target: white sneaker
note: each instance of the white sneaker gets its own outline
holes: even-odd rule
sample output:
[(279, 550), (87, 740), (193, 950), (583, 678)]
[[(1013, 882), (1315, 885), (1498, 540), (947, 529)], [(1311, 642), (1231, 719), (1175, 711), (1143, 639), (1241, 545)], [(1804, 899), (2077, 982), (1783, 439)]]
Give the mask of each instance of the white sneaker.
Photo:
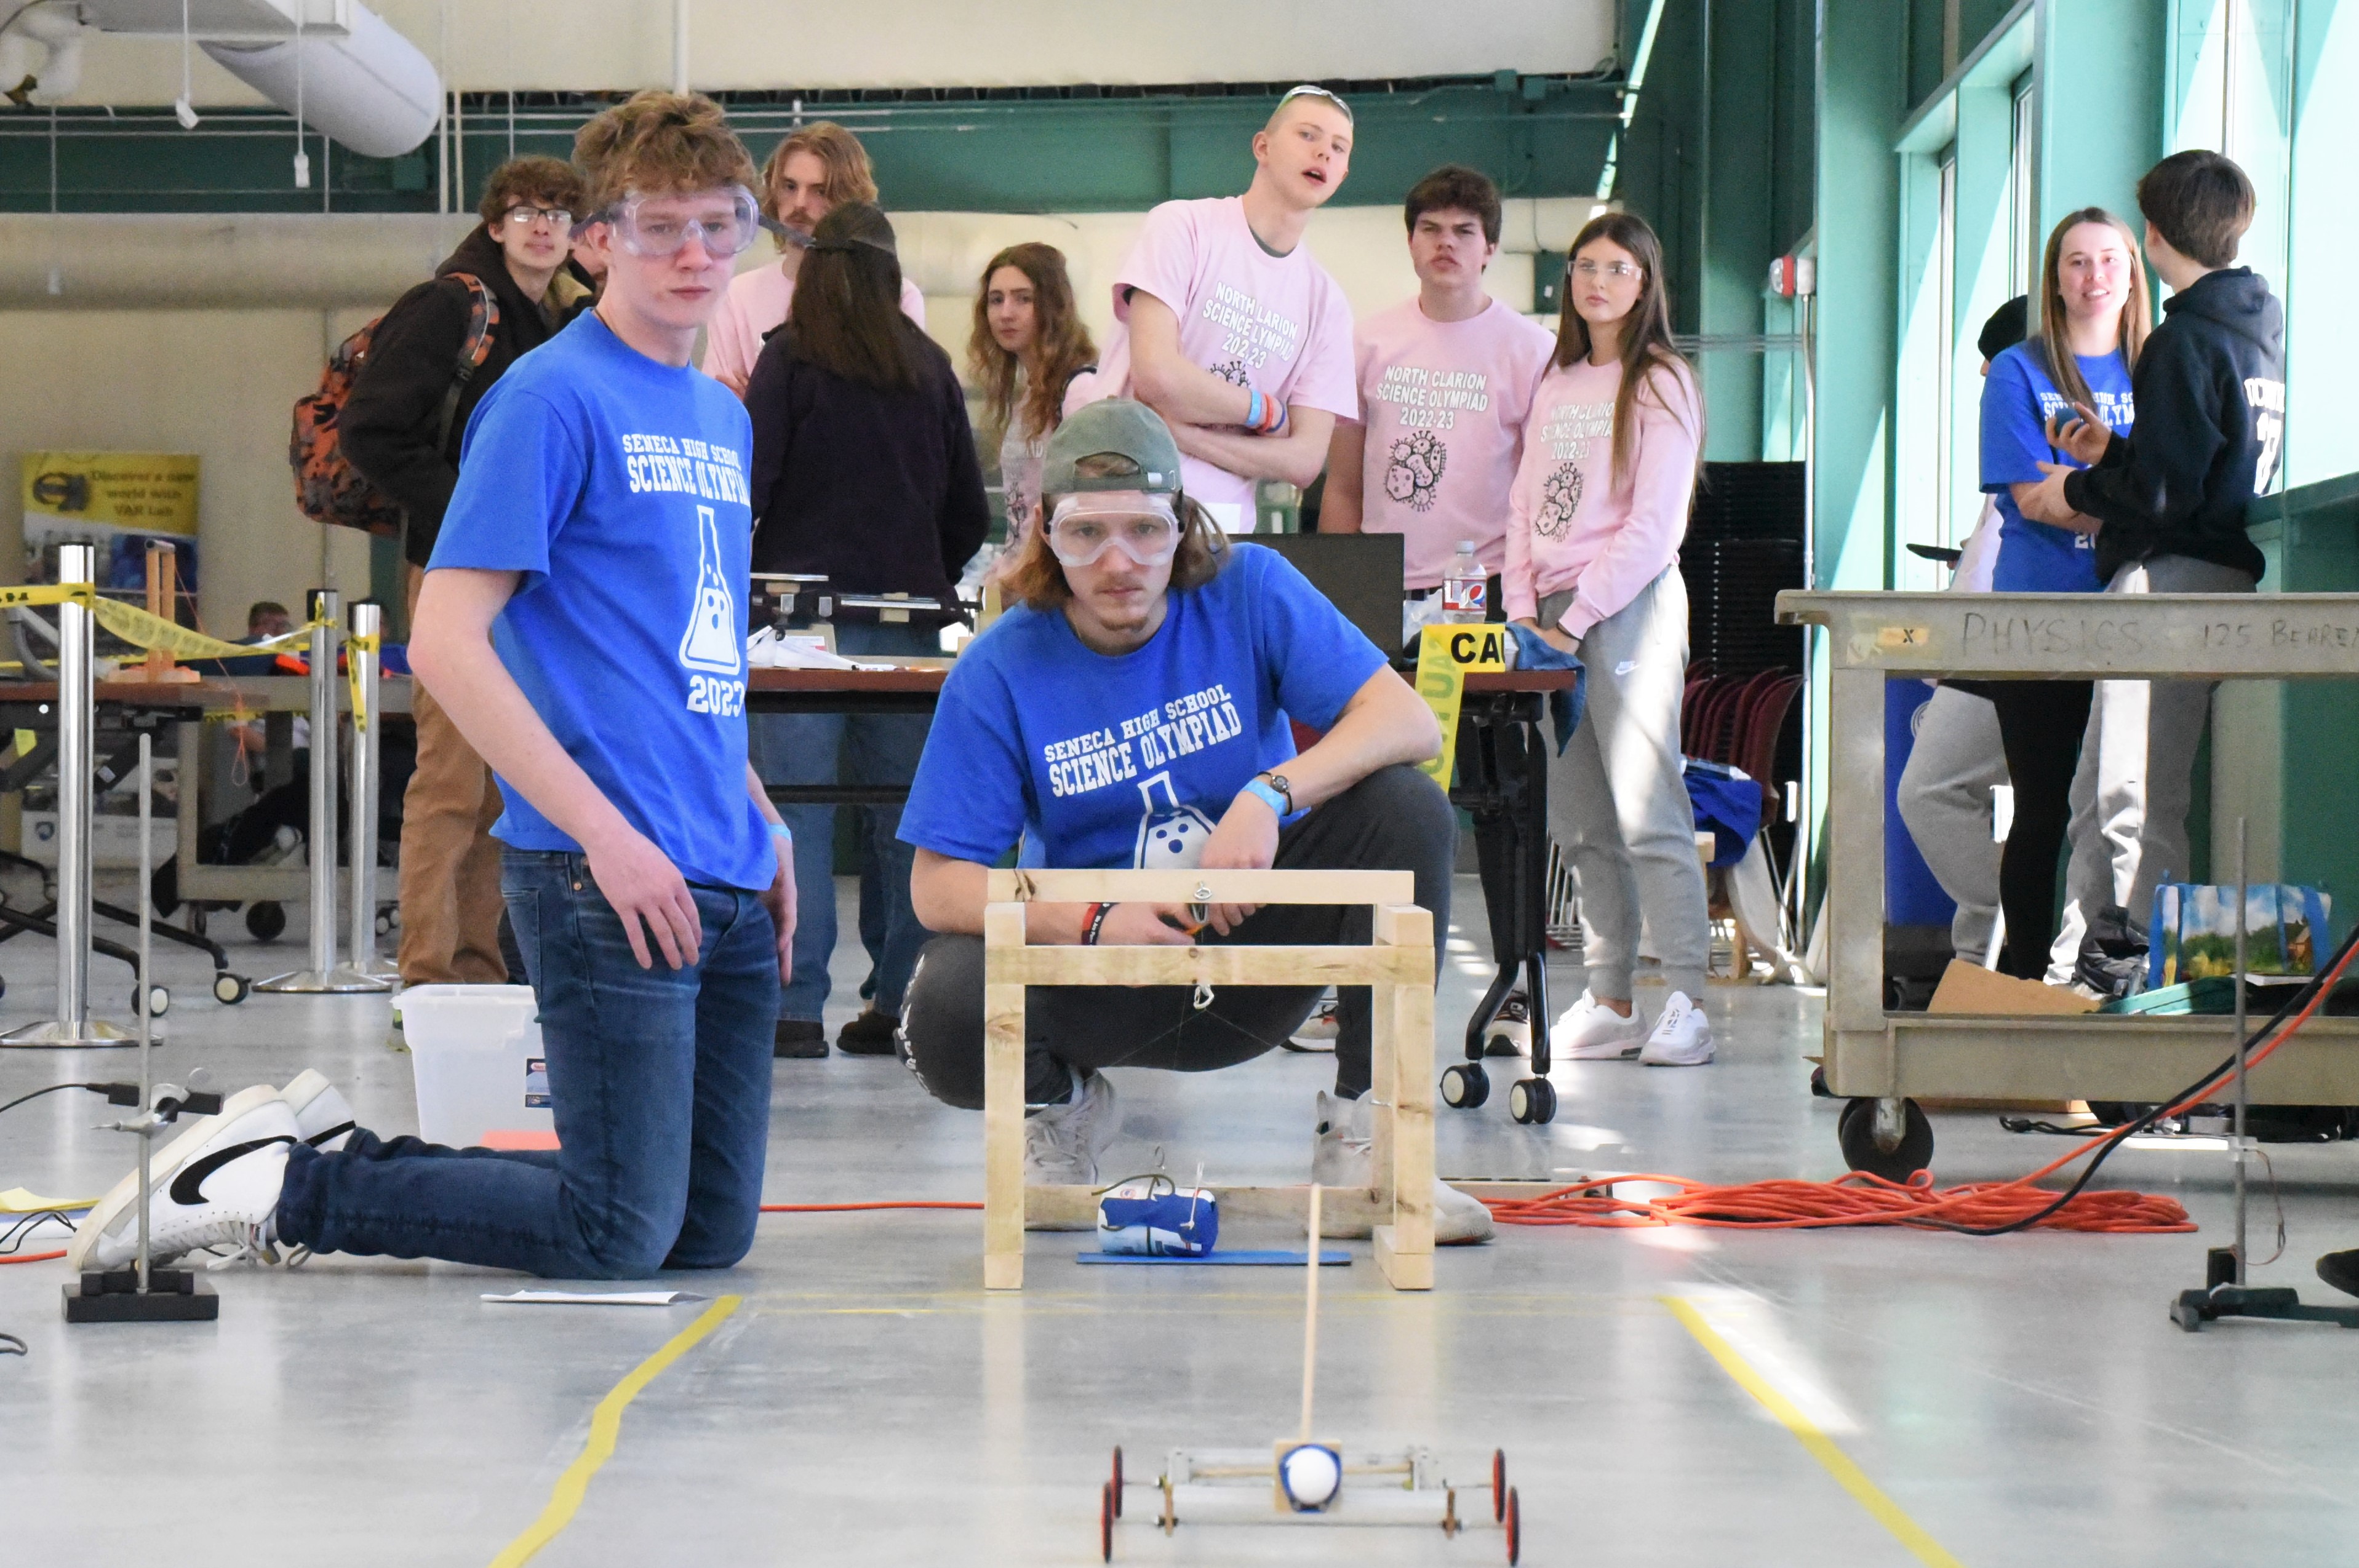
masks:
[(1336, 1015), (1337, 999), (1332, 988), (1321, 999), (1307, 1020), (1290, 1037), (1289, 1044), (1298, 1049), (1315, 1052), (1332, 1052), (1340, 1031)]
[(1105, 1074), (1092, 1072), (1080, 1078), (1073, 1098), (1066, 1104), (1039, 1108), (1026, 1117), (1026, 1184), (1095, 1186), (1097, 1180), (1096, 1156), (1114, 1140), (1121, 1127), (1114, 1089)]
[[(230, 1244), (245, 1255), (275, 1256), (275, 1219), (288, 1149), (301, 1141), (295, 1116), (273, 1090), (267, 1098), (234, 1116), (226, 1107), (201, 1141), (178, 1140), (172, 1149), (180, 1158), (154, 1162), (149, 1208), (151, 1256), (159, 1262), (200, 1248)], [(120, 1269), (135, 1260), (137, 1243), (136, 1192), (119, 1222), (95, 1231), (87, 1261), (94, 1269)]]
[(1715, 1058), (1710, 1022), (1704, 1013), (1682, 990), (1670, 993), (1663, 1011), (1639, 1054), (1639, 1061), (1647, 1065), (1680, 1066), (1708, 1065)]
[[(137, 1175), (136, 1161), (132, 1169), (83, 1217), (67, 1249), (67, 1265), (73, 1272), (107, 1266), (92, 1260), (103, 1238), (128, 1237), (123, 1244), (136, 1252)], [(234, 1119), (260, 1106), (277, 1101), (280, 1091), (267, 1084), (254, 1086), (227, 1098), (220, 1114), (184, 1120), (181, 1131), (156, 1149), (152, 1155), (151, 1180), (158, 1188), (224, 1120)]]
[(1549, 1032), (1552, 1056), (1571, 1060), (1625, 1060), (1637, 1056), (1648, 1035), (1648, 1027), (1634, 1009), (1626, 1018), (1583, 991), (1582, 997), (1560, 1015)]
[(323, 1152), (341, 1150), (357, 1125), (348, 1102), (326, 1077), (315, 1070), (306, 1069), (278, 1093), (294, 1115), (304, 1143)]
[[(1311, 1179), (1324, 1188), (1365, 1189), (1374, 1186), (1373, 1108), (1367, 1098), (1348, 1101), (1339, 1099), (1323, 1090), (1319, 1093)], [(1485, 1206), (1436, 1178), (1433, 1184), (1434, 1238), (1436, 1245), (1465, 1245), (1490, 1241), (1495, 1230), (1492, 1216)]]

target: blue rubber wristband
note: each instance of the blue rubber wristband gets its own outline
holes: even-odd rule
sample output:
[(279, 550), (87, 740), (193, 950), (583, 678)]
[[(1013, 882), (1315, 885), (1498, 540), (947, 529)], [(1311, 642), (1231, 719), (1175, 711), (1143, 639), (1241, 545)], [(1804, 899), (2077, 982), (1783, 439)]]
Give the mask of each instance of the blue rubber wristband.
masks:
[(1246, 783), (1241, 793), (1252, 795), (1268, 806), (1281, 821), (1289, 814), (1289, 807), (1283, 796), (1269, 784), (1257, 777)]
[(1249, 406), (1245, 427), (1249, 430), (1258, 432), (1266, 415), (1266, 410), (1263, 395), (1257, 388), (1249, 388)]

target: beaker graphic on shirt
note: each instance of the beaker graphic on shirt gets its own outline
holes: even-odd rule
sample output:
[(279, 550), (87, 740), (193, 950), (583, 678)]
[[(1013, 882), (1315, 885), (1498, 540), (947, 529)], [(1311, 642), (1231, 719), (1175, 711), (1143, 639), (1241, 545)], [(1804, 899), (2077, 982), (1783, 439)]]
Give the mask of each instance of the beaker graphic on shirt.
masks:
[(1137, 784), (1145, 805), (1135, 851), (1135, 868), (1149, 870), (1197, 870), (1204, 846), (1214, 826), (1200, 810), (1179, 803), (1168, 769)]
[(744, 667), (743, 631), (729, 586), (723, 573), (715, 513), (711, 506), (698, 505), (700, 563), (691, 617), (679, 649), (679, 662), (691, 669), (734, 676)]

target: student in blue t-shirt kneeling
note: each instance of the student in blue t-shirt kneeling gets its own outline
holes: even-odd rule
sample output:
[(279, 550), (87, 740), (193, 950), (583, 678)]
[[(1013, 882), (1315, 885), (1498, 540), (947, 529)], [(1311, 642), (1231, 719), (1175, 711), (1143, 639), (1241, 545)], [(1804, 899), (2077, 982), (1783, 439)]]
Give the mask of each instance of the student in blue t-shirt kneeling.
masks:
[[(907, 994), (902, 1040), (911, 1068), (940, 1100), (980, 1109), (984, 1087), (984, 920), (987, 869), (1022, 840), (1026, 863), (1068, 868), (1403, 869), (1415, 874), (1417, 902), (1434, 914), (1438, 959), (1447, 918), (1456, 827), (1445, 794), (1414, 766), (1440, 749), (1433, 716), (1369, 642), (1274, 551), (1230, 543), (1180, 486), (1180, 454), (1165, 423), (1142, 403), (1114, 399), (1082, 407), (1052, 436), (1042, 460), (1041, 519), (1005, 578), (1015, 608), (965, 651), (948, 680), (899, 829), (917, 852), (912, 889), (919, 917), (933, 932)], [(1034, 1183), (1094, 1184), (1097, 1156), (1120, 1128), (1107, 1066), (1210, 1071), (1257, 1057), (1290, 1037), (1320, 999), (1321, 986), (1223, 988), (1200, 1011), (1188, 987), (1034, 988), (1027, 996), (1027, 1175)], [(1329, 907), (1212, 908), (1206, 929), (1191, 938), (1182, 906), (1030, 904), (1033, 943), (1332, 945), (1368, 940), (1366, 911)], [(1312, 1174), (1324, 1185), (1370, 1184), (1371, 1004), (1364, 988), (1340, 995), (1335, 1095), (1320, 1094)], [(1478, 1241), (1492, 1234), (1487, 1210), (1436, 1183), (1437, 1241)], [(1289, 719), (1325, 733), (1297, 755)]]

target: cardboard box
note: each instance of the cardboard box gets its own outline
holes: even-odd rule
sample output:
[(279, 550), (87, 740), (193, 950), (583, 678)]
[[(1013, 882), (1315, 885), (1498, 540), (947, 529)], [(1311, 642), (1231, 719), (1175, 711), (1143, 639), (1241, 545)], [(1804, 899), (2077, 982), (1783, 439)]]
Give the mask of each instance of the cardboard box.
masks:
[(2096, 1011), (2100, 1003), (2072, 989), (2017, 979), (1952, 958), (1927, 1010), (1932, 1013), (2018, 1016), (2064, 1016), (2084, 1014)]

